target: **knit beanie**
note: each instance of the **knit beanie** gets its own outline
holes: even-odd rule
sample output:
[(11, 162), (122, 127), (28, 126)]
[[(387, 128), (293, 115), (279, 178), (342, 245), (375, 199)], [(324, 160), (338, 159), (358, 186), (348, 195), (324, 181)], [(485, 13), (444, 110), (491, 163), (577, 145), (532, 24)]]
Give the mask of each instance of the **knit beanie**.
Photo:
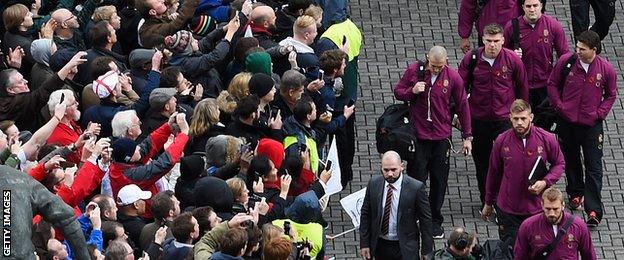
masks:
[(190, 32), (185, 30), (181, 30), (174, 34), (169, 36), (165, 36), (165, 45), (171, 50), (176, 53), (182, 53), (191, 52), (191, 41), (193, 36)]
[(205, 15), (198, 15), (200, 16), (196, 16), (191, 19), (188, 25), (188, 29), (195, 34), (199, 36), (205, 36), (216, 28), (217, 24), (215, 18), (214, 20), (211, 16)]
[(137, 144), (134, 140), (127, 138), (120, 138), (112, 142), (111, 148), (113, 149), (112, 157), (115, 162), (125, 163), (129, 163), (136, 150)]
[(92, 84), (92, 88), (96, 95), (101, 99), (109, 97), (112, 93), (116, 86), (119, 82), (119, 76), (116, 72), (111, 70), (100, 76), (95, 80), (94, 80)]
[(275, 168), (280, 169), (285, 156), (285, 152), (284, 147), (282, 143), (272, 139), (268, 138), (262, 138), (258, 143), (256, 150), (256, 155), (264, 155), (268, 157), (274, 164)]
[(259, 73), (263, 73), (270, 76), (272, 73), (272, 63), (270, 55), (266, 52), (256, 52), (248, 55), (245, 61), (246, 71), (250, 72), (254, 74)]
[(257, 96), (261, 98), (268, 94), (274, 87), (275, 86), (275, 82), (274, 81), (270, 76), (263, 73), (255, 73), (251, 78), (248, 84), (249, 84), (249, 90), (251, 94), (255, 94)]

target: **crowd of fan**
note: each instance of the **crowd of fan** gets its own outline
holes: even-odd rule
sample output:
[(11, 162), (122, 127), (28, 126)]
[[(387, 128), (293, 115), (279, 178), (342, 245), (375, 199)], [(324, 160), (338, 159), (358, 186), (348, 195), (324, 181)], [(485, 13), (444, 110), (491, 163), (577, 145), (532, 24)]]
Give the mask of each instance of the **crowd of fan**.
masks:
[[(321, 212), (327, 204), (326, 185), (332, 174), (323, 164), (327, 141), (353, 114), (354, 106), (341, 101), (341, 77), (353, 55), (345, 36), (336, 39), (328, 28), (348, 22), (346, 1), (278, 0), (255, 1), (201, 0), (84, 0), (8, 0), (1, 7), (4, 34), (0, 66), (0, 163), (28, 174), (72, 208), (86, 238), (91, 259), (306, 259), (323, 259), (325, 248), (324, 222)], [(27, 258), (37, 255), (39, 259), (72, 259), (75, 250), (45, 216), (34, 216), (31, 241), (35, 249)]]

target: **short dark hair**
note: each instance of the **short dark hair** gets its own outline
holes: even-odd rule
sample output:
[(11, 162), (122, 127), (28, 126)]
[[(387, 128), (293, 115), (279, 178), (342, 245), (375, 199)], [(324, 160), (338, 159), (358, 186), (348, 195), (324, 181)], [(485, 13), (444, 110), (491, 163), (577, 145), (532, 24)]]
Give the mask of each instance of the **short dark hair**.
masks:
[(134, 2), (135, 8), (136, 8), (143, 18), (148, 18), (149, 12), (149, 11), (153, 8), (149, 5), (148, 0), (137, 0), (135, 1)]
[(302, 122), (306, 120), (308, 115), (313, 112), (312, 111), (312, 107), (313, 101), (308, 95), (302, 95), (301, 99), (298, 100), (293, 110), (293, 115), (295, 119), (299, 122)]
[(244, 63), (247, 53), (247, 51), (254, 47), (258, 47), (259, 45), (259, 41), (254, 37), (246, 37), (239, 39), (236, 44), (236, 46), (234, 50), (234, 54), (235, 60)]
[(200, 207), (193, 209), (192, 213), (193, 217), (197, 220), (199, 226), (200, 236), (201, 237), (207, 232), (211, 230), (212, 229), (209, 217), (214, 210), (212, 207), (208, 206), (202, 206), (204, 207)]
[(110, 241), (112, 241), (116, 239), (116, 229), (120, 227), (123, 228), (123, 226), (121, 223), (114, 221), (103, 221), (102, 223), (101, 230), (103, 238), (103, 248), (107, 248)]
[(237, 228), (230, 229), (221, 237), (220, 242), (221, 252), (233, 256), (238, 256), (243, 248), (246, 246), (248, 238), (247, 232), (245, 229)]
[(190, 234), (194, 231), (194, 225), (192, 222), (193, 215), (189, 212), (186, 212), (181, 214), (172, 221), (171, 227), (171, 231), (174, 238), (179, 242), (184, 243), (190, 238)]
[(497, 23), (490, 23), (484, 27), (483, 32), (484, 35), (494, 35), (501, 34), (503, 33), (503, 29), (501, 25)]
[(581, 33), (581, 34), (576, 37), (577, 41), (582, 43), (586, 45), (591, 49), (593, 49), (597, 50), (600, 48), (601, 44), (600, 36), (595, 32), (591, 30), (588, 30)]
[(174, 192), (170, 190), (165, 190), (157, 194), (152, 198), (151, 211), (155, 219), (162, 220), (168, 216), (170, 210), (174, 210), (175, 208), (174, 202), (172, 201), (173, 195), (174, 197)]
[(347, 58), (347, 54), (339, 49), (334, 49), (332, 50), (328, 50), (322, 53), (319, 59), (320, 67), (327, 74), (333, 74), (334, 69), (340, 69), (343, 61)]
[(163, 88), (175, 88), (178, 84), (178, 76), (181, 72), (181, 68), (178, 66), (171, 66), (162, 70), (161, 75), (160, 86), (158, 87)]
[(253, 249), (261, 242), (262, 234), (261, 230), (260, 229), (256, 224), (252, 226), (245, 229), (247, 232), (248, 237), (246, 250), (245, 255), (252, 253)]
[(109, 22), (105, 20), (103, 20), (98, 22), (92, 27), (90, 31), (91, 35), (91, 40), (93, 47), (103, 47), (107, 44), (108, 40), (108, 37), (111, 36), (108, 26), (109, 26)]
[(234, 115), (238, 117), (243, 119), (248, 118), (254, 113), (258, 111), (258, 107), (260, 103), (260, 98), (254, 95), (248, 95), (248, 96), (244, 98), (237, 102), (237, 106), (235, 110), (234, 111)]
[(270, 173), (272, 169), (270, 163), (270, 159), (266, 155), (256, 154), (252, 159), (247, 170), (246, 179), (246, 185), (248, 189), (253, 190), (253, 183), (259, 178), (266, 176)]
[(91, 77), (90, 81), (97, 79), (100, 76), (111, 70), (110, 65), (111, 62), (115, 62), (115, 58), (108, 56), (102, 56), (95, 58), (91, 64), (89, 65), (90, 67), (91, 73)]

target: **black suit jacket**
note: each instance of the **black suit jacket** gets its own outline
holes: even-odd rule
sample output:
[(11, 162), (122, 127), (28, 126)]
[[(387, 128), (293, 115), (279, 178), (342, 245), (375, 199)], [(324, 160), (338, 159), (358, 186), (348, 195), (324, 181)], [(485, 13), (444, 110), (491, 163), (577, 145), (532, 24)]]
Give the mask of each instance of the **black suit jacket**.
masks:
[[(428, 197), (423, 183), (404, 174), (403, 175), (397, 213), (398, 235), (401, 253), (404, 259), (418, 259), (421, 255), (426, 255), (431, 252), (433, 247), (432, 226), (432, 222)], [(377, 175), (372, 178), (368, 184), (361, 212), (360, 227), (360, 244), (361, 248), (370, 248), (371, 255), (375, 256), (377, 241), (380, 235), (383, 210), (382, 205), (385, 183), (383, 176)]]

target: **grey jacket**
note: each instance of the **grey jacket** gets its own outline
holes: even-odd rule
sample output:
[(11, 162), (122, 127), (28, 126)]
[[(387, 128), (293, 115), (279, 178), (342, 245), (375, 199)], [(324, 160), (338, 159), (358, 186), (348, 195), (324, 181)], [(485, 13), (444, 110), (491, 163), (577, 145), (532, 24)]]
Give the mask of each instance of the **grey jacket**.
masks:
[[(8, 212), (10, 220), (10, 226), (6, 227), (3, 225), (3, 235), (10, 231), (10, 254), (6, 255), (5, 249), (1, 258), (6, 259), (35, 259), (34, 251), (35, 250), (31, 240), (32, 233), (31, 228), (33, 215), (38, 214), (42, 215), (44, 219), (60, 229), (63, 233), (64, 237), (71, 247), (74, 255), (74, 259), (82, 260), (89, 259), (86, 242), (81, 229), (80, 224), (76, 220), (73, 210), (57, 196), (51, 193), (42, 185), (27, 174), (6, 166), (0, 166), (0, 189), (3, 193), (2, 214), (2, 219), (6, 220)], [(6, 249), (7, 244), (3, 244), (3, 248)]]

